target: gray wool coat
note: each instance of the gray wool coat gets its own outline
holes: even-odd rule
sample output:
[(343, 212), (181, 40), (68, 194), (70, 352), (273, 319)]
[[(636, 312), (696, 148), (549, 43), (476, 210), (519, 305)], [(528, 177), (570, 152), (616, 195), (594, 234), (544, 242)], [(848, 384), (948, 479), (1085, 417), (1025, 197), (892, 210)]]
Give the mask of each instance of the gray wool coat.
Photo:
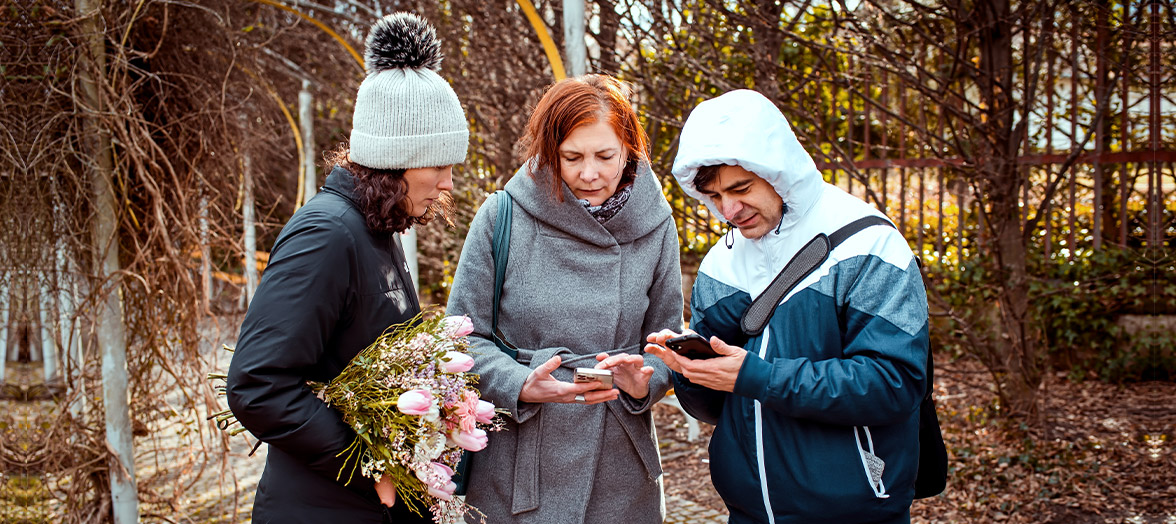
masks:
[(565, 200), (558, 203), (551, 192), (552, 177), (545, 174), (534, 180), (521, 168), (504, 188), (514, 198), (510, 251), (500, 305), (499, 329), (509, 343), (520, 348), (517, 362), (497, 349), (490, 339), (494, 279), (491, 243), (497, 212), (496, 194), (485, 201), (472, 221), (455, 276), (447, 308), (448, 315), (469, 315), (473, 320), (474, 371), (482, 376), (478, 386), (484, 398), (509, 411), (504, 430), (490, 433), (488, 447), (472, 456), (467, 502), (484, 512), (490, 523), (661, 523), (665, 516), (660, 461), (650, 409), (672, 386), (670, 371), (660, 360), (647, 354), (644, 362), (655, 369), (647, 398), (638, 400), (622, 393), (618, 400), (595, 405), (553, 403), (533, 404), (518, 401), (523, 383), (533, 368), (559, 354), (564, 364), (552, 375), (570, 383), (575, 367), (594, 367), (598, 352), (641, 354), (646, 334), (666, 328), (682, 329), (682, 297), (678, 238), (668, 203), (647, 164), (639, 168), (629, 200), (618, 214), (601, 226), (559, 181)]

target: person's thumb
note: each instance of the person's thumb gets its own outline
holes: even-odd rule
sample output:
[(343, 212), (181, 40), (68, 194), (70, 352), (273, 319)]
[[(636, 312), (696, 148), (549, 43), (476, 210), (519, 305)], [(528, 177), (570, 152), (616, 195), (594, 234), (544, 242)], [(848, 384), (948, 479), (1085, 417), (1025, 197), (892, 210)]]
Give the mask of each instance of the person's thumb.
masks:
[(709, 341), (711, 348), (715, 350), (720, 355), (729, 355), (737, 352), (740, 348), (736, 346), (732, 346), (727, 344), (717, 337), (712, 336)]
[(562, 361), (561, 357), (557, 355), (552, 357), (548, 360), (536, 368), (536, 371), (541, 374), (548, 375), (560, 367)]

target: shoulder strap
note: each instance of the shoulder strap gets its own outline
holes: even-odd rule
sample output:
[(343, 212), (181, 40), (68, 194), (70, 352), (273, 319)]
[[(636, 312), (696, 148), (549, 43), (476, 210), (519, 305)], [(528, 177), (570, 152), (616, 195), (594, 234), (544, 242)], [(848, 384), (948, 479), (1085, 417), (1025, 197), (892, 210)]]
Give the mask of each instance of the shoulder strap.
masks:
[(517, 359), (517, 349), (504, 340), (498, 328), (499, 305), (509, 254), (513, 204), (511, 196), (505, 190), (499, 190), (494, 193), (498, 196), (497, 216), (492, 244), (492, 254), (495, 271), (495, 278), (493, 298), (492, 339), (498, 348), (513, 358)]
[(862, 230), (875, 225), (882, 225), (894, 227), (889, 221), (882, 217), (871, 215), (853, 221), (830, 235), (819, 234), (802, 247), (773, 280), (766, 290), (755, 299), (741, 318), (740, 326), (743, 332), (750, 336), (757, 336), (762, 332), (780, 300), (804, 278), (823, 263), (831, 251), (846, 239)]

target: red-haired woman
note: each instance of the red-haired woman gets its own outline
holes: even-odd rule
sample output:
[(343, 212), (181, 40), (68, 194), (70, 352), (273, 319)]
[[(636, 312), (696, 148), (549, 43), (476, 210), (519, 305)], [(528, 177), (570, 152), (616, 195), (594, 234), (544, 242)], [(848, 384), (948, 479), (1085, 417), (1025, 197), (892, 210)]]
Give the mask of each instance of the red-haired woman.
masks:
[[(648, 141), (622, 83), (607, 75), (589, 75), (553, 84), (537, 104), (521, 142), (529, 159), (504, 187), (513, 199), (509, 260), (499, 306), (499, 329), (503, 340), (518, 348), (517, 360), (498, 350), (490, 339), (494, 273), (491, 244), (497, 212), (497, 194), (486, 199), (470, 226), (447, 305), (449, 314), (467, 314), (474, 320), (473, 344), (480, 355), (473, 371), (481, 374), (479, 386), (484, 398), (509, 411), (505, 430), (490, 434), (489, 447), (472, 457), (467, 500), (495, 523), (660, 523), (664, 518), (660, 464), (650, 409), (670, 387), (670, 373), (660, 360), (641, 354), (645, 333), (682, 325), (682, 298), (678, 240), (671, 210), (647, 161)], [(579, 366), (612, 370), (614, 387), (596, 390), (597, 383), (573, 383), (573, 372)]]

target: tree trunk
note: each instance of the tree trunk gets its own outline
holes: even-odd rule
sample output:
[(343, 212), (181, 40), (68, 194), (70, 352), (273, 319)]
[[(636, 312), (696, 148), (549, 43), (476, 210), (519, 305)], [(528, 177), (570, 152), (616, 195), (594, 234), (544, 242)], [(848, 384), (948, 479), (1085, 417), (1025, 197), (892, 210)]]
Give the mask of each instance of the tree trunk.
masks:
[(245, 299), (247, 308), (252, 299), (258, 283), (256, 237), (255, 213), (252, 175), (252, 158), (250, 153), (247, 149), (244, 153), (243, 191), (244, 195), (243, 200), (244, 255), (244, 273), (246, 281)]
[(59, 239), (57, 249), (59, 325), (63, 364), (62, 375), (70, 399), (69, 412), (78, 417), (84, 409), (86, 398), (83, 388), (82, 375), (83, 364), (80, 348), (80, 328), (75, 317), (76, 309), (75, 301), (79, 294), (73, 275), (75, 264), (72, 251), (66, 248), (63, 240)]
[(600, 50), (599, 67), (601, 72), (616, 76), (620, 71), (620, 67), (617, 61), (617, 36), (620, 23), (620, 17), (616, 11), (616, 4), (614, 0), (598, 0), (599, 12), (599, 30), (596, 36), (596, 40)]
[(586, 29), (585, 10), (585, 0), (563, 0), (563, 19), (565, 54), (567, 68), (566, 72), (569, 77), (583, 76), (587, 71), (587, 52), (585, 40)]
[(986, 186), (983, 195), (991, 206), (986, 216), (995, 238), (995, 262), (1001, 275), (999, 296), (1001, 333), (994, 346), (1001, 369), (996, 370), (996, 379), (1009, 413), (1014, 418), (1031, 417), (1036, 414), (1038, 388), (1041, 382), (1040, 336), (1030, 320), (1029, 307), (1030, 279), (1027, 266), (1025, 241), (1019, 205), (1023, 181), (1016, 166), (1022, 138), (1014, 129), (1014, 115), (1017, 107), (1013, 94), (1012, 24), (1009, 0), (993, 0), (976, 8), (981, 59), (979, 85), (985, 108), (979, 173)]
[(753, 28), (754, 41), (751, 52), (755, 62), (755, 89), (775, 103), (779, 104), (786, 101), (779, 100), (780, 92), (778, 85), (777, 71), (780, 50), (783, 40), (783, 34), (779, 28), (780, 21), (784, 3), (778, 4), (771, 0), (757, 0), (751, 13)]
[(38, 317), (40, 330), (43, 379), (46, 386), (52, 384), (57, 377), (58, 365), (58, 346), (56, 341), (55, 330), (56, 323), (54, 321), (56, 310), (54, 306), (54, 297), (50, 283), (51, 274), (43, 271), (40, 276), (38, 284), (39, 290)]
[(1000, 221), (993, 224), (997, 229), (996, 241), (1001, 261), (1000, 271), (1005, 276), (1000, 295), (1000, 310), (1001, 334), (995, 345), (1004, 374), (996, 377), (1010, 416), (1017, 418), (1029, 418), (1035, 415), (1037, 410), (1037, 392), (1042, 380), (1042, 360), (1039, 355), (1040, 334), (1031, 321), (1029, 311), (1029, 276), (1026, 263), (1026, 254), (1016, 199), (1004, 198), (994, 205), (991, 219)]
[(86, 162), (90, 170), (94, 213), (91, 229), (94, 258), (93, 269), (101, 286), (95, 327), (102, 356), (102, 374), (106, 437), (111, 454), (109, 478), (114, 522), (118, 524), (130, 524), (138, 522), (138, 506), (127, 382), (126, 341), (119, 273), (118, 219), (116, 212), (116, 191), (112, 182), (114, 167), (110, 135), (99, 116), (104, 111), (100, 87), (105, 69), (105, 23), (100, 23), (102, 0), (76, 0), (79, 33), (85, 42), (79, 61), (78, 74), (83, 104), (85, 145), (88, 156)]
[(8, 348), (15, 345), (10, 346), (8, 338), (9, 313), (10, 303), (9, 290), (11, 283), (7, 272), (0, 272), (0, 385), (6, 384), (6, 365), (8, 360), (9, 352)]
[(303, 142), (302, 160), (304, 167), (304, 178), (300, 182), (303, 188), (302, 194), (303, 198), (299, 205), (303, 205), (307, 202), (316, 194), (317, 186), (315, 167), (315, 147), (313, 131), (313, 97), (310, 91), (310, 84), (309, 80), (303, 80), (299, 96), (299, 118)]
[(203, 305), (206, 313), (211, 314), (212, 288), (211, 253), (210, 237), (209, 198), (205, 192), (205, 187), (202, 182), (198, 218), (201, 255), (201, 274)]

